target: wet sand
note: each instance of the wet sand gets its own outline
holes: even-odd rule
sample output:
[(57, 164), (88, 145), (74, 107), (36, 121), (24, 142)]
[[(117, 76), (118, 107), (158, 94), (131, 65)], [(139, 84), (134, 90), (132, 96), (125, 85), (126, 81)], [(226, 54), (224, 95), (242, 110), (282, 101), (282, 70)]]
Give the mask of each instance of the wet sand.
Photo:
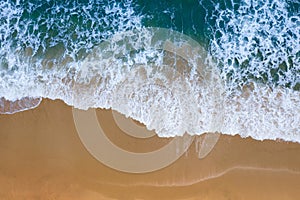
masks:
[[(281, 141), (256, 141), (249, 138), (243, 139), (238, 136), (228, 136), (222, 135), (212, 151), (204, 159), (199, 159), (196, 149), (196, 142), (191, 145), (187, 152), (175, 162), (167, 167), (153, 172), (138, 174), (125, 173), (107, 167), (93, 157), (87, 150), (81, 141), (75, 127), (72, 114), (72, 108), (60, 101), (44, 100), (38, 108), (10, 115), (0, 115), (0, 199), (52, 199), (64, 200), (69, 199), (179, 199), (265, 199), (299, 199), (300, 193), (300, 144)], [(111, 111), (97, 109), (98, 120), (110, 140), (119, 147), (134, 152), (146, 152), (161, 148), (174, 138), (160, 138), (156, 136), (145, 139), (134, 138), (122, 132), (114, 122)], [(193, 139), (200, 142), (205, 135)]]

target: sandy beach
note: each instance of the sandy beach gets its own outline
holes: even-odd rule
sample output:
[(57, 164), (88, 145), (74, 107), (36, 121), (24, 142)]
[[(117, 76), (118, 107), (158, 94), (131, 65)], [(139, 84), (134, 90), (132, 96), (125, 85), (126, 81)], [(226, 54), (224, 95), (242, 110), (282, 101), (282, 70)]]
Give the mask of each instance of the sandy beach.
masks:
[(129, 0), (31, 1), (7, 0), (0, 3), (0, 200), (196, 200), (296, 200), (300, 199), (300, 46), (300, 21), (299, 14), (300, 0), (242, 0), (238, 1), (220, 0), (193, 0), (163, 1)]
[[(87, 150), (80, 139), (75, 126), (72, 113), (72, 108), (61, 101), (55, 101), (44, 99), (38, 108), (10, 115), (0, 115), (0, 199), (37, 199), (50, 200), (85, 199), (89, 200), (96, 199), (199, 199), (219, 200), (226, 199), (298, 199), (300, 195), (300, 144), (281, 141), (256, 141), (250, 138), (243, 139), (238, 136), (229, 136), (221, 135), (213, 149), (204, 159), (199, 159), (195, 144), (202, 140), (205, 135), (196, 137), (187, 152), (172, 164), (162, 169), (152, 172), (135, 174), (122, 172), (108, 167), (93, 157)], [(96, 110), (97, 116), (102, 128), (112, 142), (121, 148), (133, 152), (149, 152), (162, 147), (170, 142), (174, 138), (160, 138), (156, 136), (144, 139), (132, 137), (122, 131), (116, 124), (113, 118), (111, 110)]]

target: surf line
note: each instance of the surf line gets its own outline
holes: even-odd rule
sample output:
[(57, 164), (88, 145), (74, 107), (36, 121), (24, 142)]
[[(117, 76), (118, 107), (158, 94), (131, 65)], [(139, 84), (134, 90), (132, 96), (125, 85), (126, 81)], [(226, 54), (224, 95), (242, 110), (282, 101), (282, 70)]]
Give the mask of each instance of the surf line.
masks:
[[(136, 153), (127, 151), (115, 145), (108, 139), (97, 118), (96, 111), (95, 109), (90, 109), (86, 111), (73, 108), (72, 110), (75, 126), (80, 139), (85, 147), (92, 156), (105, 165), (116, 170), (129, 173), (146, 173), (156, 171), (172, 164), (184, 154), (193, 142), (194, 137), (185, 133), (182, 137), (174, 137), (173, 140), (163, 147), (154, 151), (145, 153)], [(161, 44), (152, 47), (167, 51), (181, 57), (187, 61), (191, 59), (196, 60), (197, 68), (201, 75), (206, 65), (200, 64), (198, 53), (202, 53), (202, 48), (197, 42), (185, 35), (172, 30), (161, 28), (145, 28), (153, 34), (152, 38), (158, 41), (165, 41), (161, 43), (154, 43), (157, 44)], [(220, 136), (221, 135), (217, 133), (206, 134), (206, 135), (199, 149), (199, 158), (201, 159), (207, 156), (212, 151)], [(212, 122), (213, 126), (215, 126), (214, 121), (222, 121), (223, 115), (218, 114)], [(181, 41), (179, 45), (171, 41), (178, 38)], [(117, 125), (124, 124), (124, 121), (117, 120)], [(222, 128), (217, 126), (212, 128), (212, 130), (219, 130)], [(222, 123), (216, 123), (221, 127)]]

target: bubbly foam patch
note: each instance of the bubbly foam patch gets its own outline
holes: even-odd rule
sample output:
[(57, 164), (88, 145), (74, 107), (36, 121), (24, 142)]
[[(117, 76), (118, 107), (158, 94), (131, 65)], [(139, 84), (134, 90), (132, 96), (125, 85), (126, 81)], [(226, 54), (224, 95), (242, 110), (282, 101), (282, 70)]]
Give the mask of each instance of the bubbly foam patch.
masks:
[(228, 88), (233, 89), (240, 88), (252, 81), (261, 82), (270, 86), (280, 86), (289, 88), (299, 90), (300, 82), (300, 21), (299, 10), (292, 7), (297, 2), (290, 1), (268, 0), (257, 0), (253, 1), (247, 0), (243, 0), (238, 4), (231, 2), (224, 10), (216, 3), (216, 10), (209, 16), (216, 21), (215, 26), (211, 27), (213, 40), (211, 42), (211, 54), (216, 57), (222, 70), (221, 76), (226, 79)]
[(277, 139), (282, 139), (288, 141), (300, 141), (299, 126), (300, 114), (300, 92), (277, 87), (276, 88), (272, 88), (259, 84), (254, 84), (243, 88), (242, 94), (230, 96), (232, 98), (226, 98), (225, 109), (225, 119), (223, 133), (238, 134), (244, 137), (251, 137), (259, 140), (270, 139), (274, 140)]

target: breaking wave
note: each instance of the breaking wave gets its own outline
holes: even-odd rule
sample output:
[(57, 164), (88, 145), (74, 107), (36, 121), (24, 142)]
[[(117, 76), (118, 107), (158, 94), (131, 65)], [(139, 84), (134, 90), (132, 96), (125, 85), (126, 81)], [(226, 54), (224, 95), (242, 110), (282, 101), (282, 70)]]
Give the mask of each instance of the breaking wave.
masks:
[(102, 2), (95, 1), (64, 3), (49, 1), (42, 3), (31, 3), (4, 1), (0, 2), (0, 98), (0, 113), (13, 113), (38, 106), (42, 98), (59, 99), (79, 109), (98, 108), (112, 108), (145, 124), (148, 129), (154, 129), (159, 136), (170, 137), (181, 135), (187, 132), (192, 135), (208, 132), (218, 132), (232, 135), (236, 134), (261, 140), (266, 139), (279, 139), (300, 142), (300, 94), (299, 90), (300, 68), (299, 42), (300, 26), (299, 10), (296, 3), (292, 8), (287, 2), (271, 1), (243, 1), (239, 3), (227, 2), (226, 7), (221, 3), (200, 1), (196, 4), (205, 10), (205, 21), (208, 25), (208, 44), (200, 44), (195, 40), (184, 34), (170, 29), (146, 27), (143, 23), (144, 18), (154, 19), (138, 11), (137, 2), (127, 1), (120, 3), (114, 1)]

